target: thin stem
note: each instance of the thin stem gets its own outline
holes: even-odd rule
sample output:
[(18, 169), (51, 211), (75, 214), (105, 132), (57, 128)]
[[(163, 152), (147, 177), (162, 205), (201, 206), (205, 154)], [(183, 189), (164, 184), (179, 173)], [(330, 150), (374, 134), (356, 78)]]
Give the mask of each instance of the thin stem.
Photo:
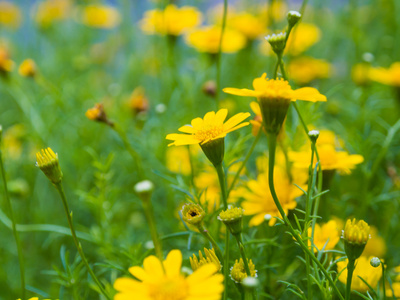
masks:
[(150, 199), (142, 200), (142, 202), (145, 214), (148, 224), (152, 240), (153, 241), (156, 255), (162, 263), (163, 259), (163, 255), (161, 243), (157, 232), (155, 220), (154, 215), (153, 207), (151, 203), (151, 199), (149, 198)]
[(381, 262), (382, 270), (382, 278), (383, 294), (383, 299), (386, 300), (386, 295), (385, 280), (386, 282), (385, 275), (385, 267), (383, 262)]
[(218, 258), (222, 263), (223, 260), (223, 255), (221, 250), (213, 238), (210, 234), (208, 230), (205, 228), (203, 224), (200, 224), (198, 227), (199, 232), (211, 243), (215, 251)]
[(216, 86), (216, 99), (218, 105), (219, 96), (219, 92), (221, 84), (221, 66), (222, 48), (223, 38), (225, 30), (226, 24), (228, 5), (228, 0), (224, 0), (223, 13), (222, 22), (221, 33), (219, 41), (218, 51), (216, 64), (217, 64)]
[(101, 292), (106, 298), (106, 299), (111, 300), (110, 296), (107, 294), (104, 288), (90, 266), (83, 251), (83, 249), (76, 235), (74, 227), (72, 221), (72, 212), (70, 212), (68, 204), (63, 187), (61, 181), (59, 183), (55, 184), (55, 186), (62, 200), (65, 211), (67, 218), (68, 223), (71, 231), (72, 237), (79, 254), (86, 267), (92, 278), (95, 282), (96, 284), (99, 288)]
[(269, 144), (269, 163), (268, 178), (270, 190), (272, 196), (275, 204), (283, 219), (284, 224), (285, 224), (294, 238), (295, 238), (299, 245), (310, 257), (317, 265), (322, 272), (325, 276), (331, 285), (333, 289), (339, 298), (339, 299), (344, 300), (343, 297), (330, 276), (324, 267), (318, 259), (313, 254), (304, 243), (301, 236), (295, 231), (285, 213), (278, 199), (274, 186), (274, 172), (275, 156), (276, 142), (277, 136), (274, 134), (269, 134), (268, 138)]
[(222, 164), (218, 164), (220, 165), (215, 166), (216, 171), (217, 171), (221, 192), (224, 207), (225, 211), (228, 207), (227, 202), (227, 193), (225, 179), (225, 175)]
[(228, 198), (230, 193), (234, 188), (236, 183), (239, 177), (241, 172), (245, 166), (256, 146), (259, 140), (262, 133), (262, 130), (263, 126), (261, 126), (257, 135), (253, 142), (240, 167), (235, 175), (235, 176), (229, 188), (228, 189)]
[[(239, 234), (234, 235), (234, 236), (236, 239), (244, 264), (247, 276), (251, 277), (252, 276), (251, 273), (249, 266), (242, 239), (240, 232)], [(256, 300), (256, 296), (255, 291), (256, 290), (252, 289), (252, 299), (255, 300)]]
[[(17, 248), (20, 272), (21, 286), (21, 291), (22, 299), (25, 299), (25, 271), (23, 255), (21, 244), (18, 231), (17, 230), (11, 201), (9, 196), (7, 183), (5, 170), (2, 157), (2, 152), (0, 148), (0, 163), (3, 182), (5, 193), (6, 202), (9, 210), (13, 233)], [(1, 125), (0, 127), (0, 135), (1, 135)], [(0, 140), (1, 140), (1, 136), (0, 136)]]
[(351, 289), (352, 278), (354, 269), (355, 269), (355, 260), (348, 260), (347, 269), (348, 272), (347, 276), (346, 293), (346, 298), (344, 299), (348, 300), (350, 299)]

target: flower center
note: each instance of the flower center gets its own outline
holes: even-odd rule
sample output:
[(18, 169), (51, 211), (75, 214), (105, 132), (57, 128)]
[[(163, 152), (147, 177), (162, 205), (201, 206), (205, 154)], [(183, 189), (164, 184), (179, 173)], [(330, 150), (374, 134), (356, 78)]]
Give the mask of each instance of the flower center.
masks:
[(174, 278), (165, 278), (158, 283), (153, 286), (150, 290), (150, 299), (157, 300), (183, 300), (187, 298), (188, 294), (188, 285), (185, 280), (184, 276), (179, 276)]
[(222, 126), (208, 125), (209, 126), (205, 126), (200, 130), (198, 130), (195, 134), (195, 138), (201, 141), (209, 140), (214, 138), (221, 134), (223, 132), (223, 128)]

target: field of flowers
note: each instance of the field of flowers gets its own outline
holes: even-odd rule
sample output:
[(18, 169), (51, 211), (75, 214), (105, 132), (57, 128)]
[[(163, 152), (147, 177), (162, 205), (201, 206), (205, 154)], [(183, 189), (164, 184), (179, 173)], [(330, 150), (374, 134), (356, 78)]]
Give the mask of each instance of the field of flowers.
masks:
[(335, 299), (400, 299), (400, 2), (395, 0), (335, 1), (309, 0), (146, 0), (0, 0), (0, 299), (176, 300)]

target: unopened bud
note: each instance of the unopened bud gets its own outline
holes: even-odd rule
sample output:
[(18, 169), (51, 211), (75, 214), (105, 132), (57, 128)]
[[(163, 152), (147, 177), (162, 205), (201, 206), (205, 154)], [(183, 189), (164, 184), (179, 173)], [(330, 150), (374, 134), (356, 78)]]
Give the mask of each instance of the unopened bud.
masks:
[(287, 15), (287, 19), (288, 21), (289, 27), (292, 27), (296, 25), (297, 23), (301, 18), (301, 14), (297, 11), (289, 11)]

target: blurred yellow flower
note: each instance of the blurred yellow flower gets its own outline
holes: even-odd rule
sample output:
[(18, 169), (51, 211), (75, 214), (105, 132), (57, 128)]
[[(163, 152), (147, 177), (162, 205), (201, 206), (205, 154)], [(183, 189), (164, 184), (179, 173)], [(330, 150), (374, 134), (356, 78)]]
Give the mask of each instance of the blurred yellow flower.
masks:
[(14, 63), (9, 57), (9, 51), (5, 48), (1, 46), (0, 47), (0, 73), (7, 73), (12, 71), (14, 67)]
[(260, 107), (258, 103), (253, 101), (253, 102), (250, 103), (250, 107), (252, 111), (253, 111), (255, 115), (254, 119), (249, 121), (252, 125), (252, 133), (255, 137), (257, 135), (262, 125), (262, 118), (261, 111)]
[(288, 7), (286, 1), (280, 0), (276, 0), (274, 1), (269, 1), (265, 4), (261, 5), (258, 9), (261, 13), (264, 19), (266, 19), (269, 23), (271, 22), (270, 18), (272, 17), (274, 21), (282, 21), (286, 18), (288, 10)]
[[(369, 288), (359, 277), (359, 276), (363, 278), (372, 288), (376, 288), (377, 285), (382, 275), (382, 271), (381, 268), (375, 268), (370, 265), (370, 261), (372, 257), (362, 256), (356, 260), (356, 266), (352, 277), (352, 281), (351, 288), (360, 292), (366, 292)], [(339, 279), (342, 283), (346, 284), (347, 278), (347, 267), (348, 259), (337, 263)]]
[(0, 24), (7, 26), (11, 28), (15, 29), (19, 27), (21, 22), (21, 12), (18, 6), (8, 1), (0, 1)]
[[(266, 220), (268, 220), (268, 225), (273, 226), (276, 222), (276, 217), (282, 218), (274, 202), (269, 189), (267, 167), (264, 168), (265, 172), (257, 176), (257, 180), (251, 180), (247, 182), (247, 188), (242, 187), (238, 188), (234, 195), (236, 197), (245, 199), (241, 204), (244, 210), (244, 215), (256, 215), (249, 221), (249, 226), (257, 226)], [(274, 169), (274, 181), (277, 194), (281, 204), (286, 214), (297, 206), (295, 199), (304, 193), (292, 183), (295, 183), (305, 190), (308, 188), (305, 183), (307, 179), (306, 173), (295, 174), (299, 177), (297, 178), (293, 178), (293, 182), (290, 181), (285, 168), (277, 164)]]
[(248, 125), (248, 122), (240, 123), (250, 115), (249, 113), (239, 113), (232, 117), (224, 123), (228, 113), (228, 109), (220, 109), (217, 113), (213, 112), (208, 112), (204, 117), (204, 119), (200, 118), (193, 119), (190, 125), (186, 125), (177, 129), (186, 134), (168, 134), (166, 139), (175, 141), (167, 146), (177, 146), (181, 145), (198, 144), (202, 145), (211, 141), (226, 137), (227, 133)]
[(210, 172), (202, 172), (194, 178), (194, 184), (201, 194), (199, 200), (202, 206), (206, 208), (207, 212), (212, 212), (220, 208), (221, 198), (219, 183), (217, 175), (214, 170), (210, 170)]
[(210, 300), (219, 300), (224, 289), (223, 280), (224, 278), (222, 274), (217, 274), (217, 267), (212, 263), (206, 264), (200, 267), (190, 275), (186, 277), (181, 273), (182, 259), (182, 255), (180, 250), (171, 250), (166, 259), (162, 262), (155, 256), (148, 256), (143, 263), (143, 267), (136, 266), (129, 268), (129, 272), (138, 280), (131, 278), (119, 278), (114, 282), (114, 287), (119, 293), (114, 297), (119, 300), (142, 299), (155, 300), (159, 299), (180, 300), (191, 300), (195, 299)]
[(145, 12), (144, 18), (140, 22), (140, 26), (143, 31), (147, 34), (159, 34), (163, 35), (166, 34), (171, 35), (178, 36), (184, 33), (188, 30), (193, 28), (197, 26), (201, 23), (202, 19), (202, 14), (194, 7), (188, 6), (184, 6), (179, 8), (173, 4), (169, 4), (164, 10), (156, 9)]
[(46, 0), (39, 3), (35, 12), (34, 17), (35, 21), (42, 27), (49, 27), (52, 23), (66, 19), (71, 15), (72, 1), (70, 0)]
[(392, 298), (394, 298), (395, 295), (396, 298), (400, 298), (400, 282), (393, 282), (392, 284), (393, 292), (394, 290), (394, 296), (392, 291), (392, 290), (389, 286), (385, 287), (386, 289), (386, 296)]
[[(351, 170), (356, 168), (356, 165), (362, 163), (364, 160), (363, 156), (356, 154), (352, 155), (345, 151), (340, 151), (336, 150), (334, 146), (330, 144), (317, 145), (317, 147), (321, 166), (322, 170), (334, 170), (338, 171), (342, 175), (351, 173)], [(298, 152), (293, 151), (289, 152), (289, 157), (295, 167), (300, 168), (304, 168), (308, 169), (309, 165), (311, 162), (311, 150), (309, 146), (304, 147), (302, 151)], [(314, 158), (314, 168), (317, 161), (316, 156)]]
[(258, 16), (251, 14), (247, 12), (242, 12), (238, 13), (231, 13), (228, 18), (227, 22), (227, 26), (243, 34), (247, 39), (252, 40), (256, 39), (260, 36), (265, 34), (267, 30), (266, 29), (267, 27), (266, 20)]
[(87, 26), (92, 27), (106, 29), (111, 29), (117, 27), (121, 21), (121, 17), (119, 11), (115, 7), (104, 5), (87, 5), (82, 9), (81, 14), (81, 22)]
[[(333, 250), (340, 239), (340, 236), (338, 226), (334, 220), (331, 220), (326, 223), (321, 225), (315, 223), (314, 238), (314, 245), (320, 252), (323, 248), (325, 250)], [(308, 230), (308, 235), (310, 238), (312, 231), (311, 226)], [(309, 240), (309, 246), (311, 246), (311, 240)], [(317, 249), (314, 248), (314, 252), (317, 252)]]
[(387, 85), (396, 86), (396, 87), (400, 87), (400, 62), (394, 62), (388, 69), (380, 67), (378, 68), (371, 68), (369, 75), (370, 79), (377, 82)]
[[(221, 27), (215, 26), (212, 27), (202, 27), (193, 31), (186, 36), (186, 41), (190, 46), (195, 48), (200, 52), (204, 52), (214, 54), (218, 53), (221, 34)], [(234, 53), (240, 50), (245, 47), (246, 43), (246, 39), (244, 35), (239, 32), (232, 29), (226, 28), (223, 36), (221, 52), (226, 53)]]
[(21, 76), (26, 77), (35, 77), (35, 76), (37, 73), (37, 67), (35, 63), (32, 59), (25, 59), (20, 65), (18, 71)]
[(321, 31), (316, 25), (302, 22), (297, 25), (293, 30), (288, 39), (285, 51), (291, 55), (295, 56), (300, 54), (304, 52), (319, 41), (321, 37)]
[(307, 84), (316, 79), (320, 79), (327, 78), (331, 75), (332, 69), (331, 64), (324, 60), (312, 58), (313, 57), (301, 57), (291, 61), (288, 65), (288, 69), (289, 77), (297, 83), (301, 85)]
[(357, 63), (359, 64), (355, 64), (352, 68), (351, 75), (352, 79), (356, 84), (360, 85), (364, 85), (368, 84), (371, 80), (371, 74), (370, 74), (372, 69), (371, 65), (368, 63)]
[(21, 155), (23, 150), (22, 143), (21, 139), (25, 136), (26, 132), (25, 127), (21, 124), (17, 124), (13, 126), (4, 131), (2, 141), (2, 145), (4, 148), (4, 153), (7, 158), (14, 159), (14, 160), (19, 159)]
[(386, 249), (387, 251), (386, 244), (384, 238), (380, 236), (376, 227), (372, 226), (370, 226), (370, 238), (362, 254), (364, 256), (375, 256), (381, 258), (386, 254)]
[(140, 87), (135, 88), (131, 95), (129, 99), (129, 103), (128, 103), (130, 108), (135, 115), (139, 113), (148, 111), (149, 109), (149, 101), (145, 93), (145, 91), (143, 87), (139, 86)]
[(189, 151), (191, 152), (192, 157), (195, 157), (200, 149), (200, 148), (195, 145), (193, 146), (189, 146), (190, 150), (184, 147), (169, 147), (166, 151), (166, 167), (172, 172), (177, 173), (188, 176), (187, 175), (191, 174), (191, 164), (190, 162)]

